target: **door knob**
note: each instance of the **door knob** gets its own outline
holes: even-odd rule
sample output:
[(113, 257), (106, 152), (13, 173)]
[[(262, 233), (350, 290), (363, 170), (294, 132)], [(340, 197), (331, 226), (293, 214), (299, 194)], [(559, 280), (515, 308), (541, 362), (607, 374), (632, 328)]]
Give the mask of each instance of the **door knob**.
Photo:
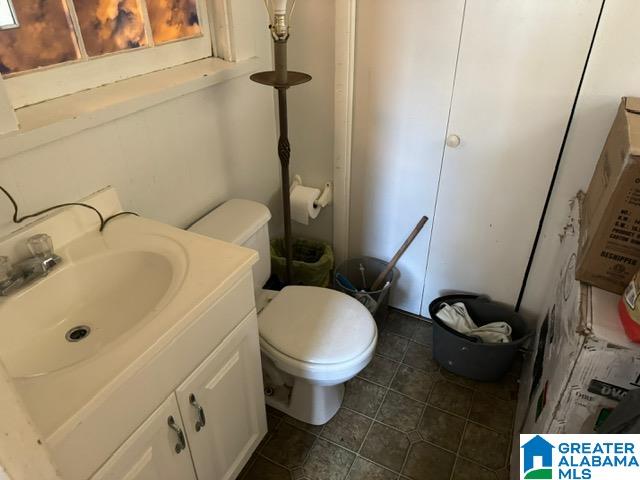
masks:
[(454, 148), (458, 147), (460, 145), (461, 141), (460, 137), (458, 135), (452, 134), (447, 136), (446, 141), (447, 146)]

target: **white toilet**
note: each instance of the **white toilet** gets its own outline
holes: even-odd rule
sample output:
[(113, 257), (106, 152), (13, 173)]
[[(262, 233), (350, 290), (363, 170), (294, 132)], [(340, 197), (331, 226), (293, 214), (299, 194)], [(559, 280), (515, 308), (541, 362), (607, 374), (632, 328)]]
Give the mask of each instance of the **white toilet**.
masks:
[(377, 326), (369, 311), (358, 301), (340, 292), (319, 287), (289, 286), (279, 292), (261, 289), (271, 274), (269, 235), (267, 225), (271, 215), (266, 206), (249, 200), (234, 199), (226, 202), (190, 227), (190, 231), (258, 250), (260, 258), (253, 271), (266, 397), (267, 404), (301, 421), (318, 425), (326, 423), (339, 410), (344, 394), (344, 383), (363, 369), (373, 357), (377, 341)]

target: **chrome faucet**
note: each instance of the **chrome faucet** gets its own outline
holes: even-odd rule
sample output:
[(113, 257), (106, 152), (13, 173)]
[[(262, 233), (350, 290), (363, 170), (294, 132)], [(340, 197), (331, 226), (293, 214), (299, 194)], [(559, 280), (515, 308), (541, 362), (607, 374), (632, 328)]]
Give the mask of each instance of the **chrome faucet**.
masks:
[(14, 292), (38, 279), (48, 275), (49, 271), (51, 270), (62, 261), (61, 257), (54, 253), (51, 238), (45, 234), (39, 234), (31, 237), (26, 241), (32, 256), (27, 258), (12, 265), (10, 265), (8, 256), (0, 256), (0, 296), (6, 296)]

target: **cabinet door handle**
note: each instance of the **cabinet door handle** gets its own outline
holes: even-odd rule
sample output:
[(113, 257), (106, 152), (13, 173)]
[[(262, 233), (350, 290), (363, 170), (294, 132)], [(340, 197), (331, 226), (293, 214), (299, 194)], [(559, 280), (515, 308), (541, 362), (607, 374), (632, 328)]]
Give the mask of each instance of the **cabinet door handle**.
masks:
[(186, 448), (186, 441), (185, 436), (181, 428), (177, 424), (172, 416), (168, 416), (168, 426), (175, 432), (178, 437), (178, 443), (176, 443), (175, 448), (176, 453), (180, 454), (179, 453)]
[(198, 418), (195, 424), (195, 429), (198, 433), (206, 424), (206, 419), (203, 408), (199, 404), (194, 394), (192, 393), (189, 398), (190, 403), (196, 410)]

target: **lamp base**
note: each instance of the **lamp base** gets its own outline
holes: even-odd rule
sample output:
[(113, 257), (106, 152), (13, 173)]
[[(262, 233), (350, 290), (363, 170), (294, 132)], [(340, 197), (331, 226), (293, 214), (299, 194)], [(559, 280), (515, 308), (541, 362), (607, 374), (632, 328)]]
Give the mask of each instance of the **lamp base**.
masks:
[(287, 83), (276, 83), (276, 71), (266, 71), (253, 74), (250, 77), (251, 80), (257, 83), (278, 88), (287, 88), (309, 82), (312, 78), (311, 76), (305, 73), (293, 71), (287, 71)]

